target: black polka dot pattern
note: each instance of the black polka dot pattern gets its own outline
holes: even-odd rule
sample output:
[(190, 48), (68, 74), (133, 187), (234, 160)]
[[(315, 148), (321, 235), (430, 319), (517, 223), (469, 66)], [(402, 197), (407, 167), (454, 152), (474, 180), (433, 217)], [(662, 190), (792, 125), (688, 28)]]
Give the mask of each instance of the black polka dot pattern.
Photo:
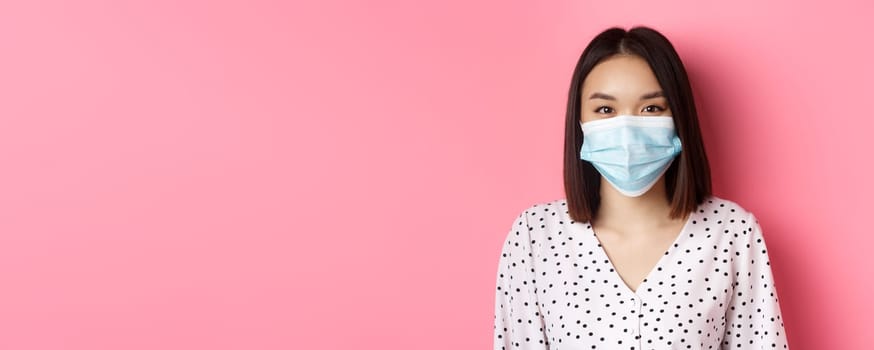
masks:
[(764, 238), (755, 216), (732, 201), (712, 196), (701, 204), (689, 218), (679, 235), (635, 291), (630, 290), (615, 270), (589, 223), (570, 221), (565, 199), (531, 205), (517, 217), (504, 242), (498, 265), (494, 323), (494, 349), (632, 349), (789, 349)]

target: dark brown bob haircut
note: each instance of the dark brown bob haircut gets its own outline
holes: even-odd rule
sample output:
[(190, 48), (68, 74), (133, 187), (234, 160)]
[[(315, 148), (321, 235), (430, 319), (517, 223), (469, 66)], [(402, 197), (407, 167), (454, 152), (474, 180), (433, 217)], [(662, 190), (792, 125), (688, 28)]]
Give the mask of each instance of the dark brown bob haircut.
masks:
[(695, 210), (711, 193), (711, 181), (709, 165), (701, 134), (693, 95), (686, 71), (675, 49), (666, 37), (654, 29), (644, 26), (636, 26), (627, 31), (618, 27), (612, 27), (595, 36), (582, 53), (574, 70), (569, 91), (566, 118), (564, 154), (564, 184), (569, 215), (574, 221), (589, 222), (596, 216), (600, 202), (601, 175), (590, 163), (578, 157), (584, 138), (580, 125), (581, 115), (581, 90), (585, 78), (598, 63), (617, 54), (630, 54), (638, 56), (647, 61), (663, 91), (671, 110), (674, 123), (683, 148), (665, 173), (666, 194), (671, 205), (671, 218), (681, 218)]

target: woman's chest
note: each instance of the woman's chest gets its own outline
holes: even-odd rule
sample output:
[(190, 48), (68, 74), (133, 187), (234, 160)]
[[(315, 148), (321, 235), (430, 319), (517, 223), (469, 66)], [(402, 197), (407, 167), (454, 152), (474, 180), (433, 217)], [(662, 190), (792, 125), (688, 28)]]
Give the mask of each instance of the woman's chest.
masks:
[(550, 243), (539, 246), (534, 256), (538, 300), (552, 344), (565, 344), (559, 348), (576, 348), (570, 344), (587, 347), (598, 344), (622, 348), (622, 344), (638, 345), (637, 349), (645, 348), (645, 344), (667, 344), (678, 339), (700, 343), (721, 337), (726, 306), (733, 293), (732, 287), (734, 272), (731, 267), (731, 253), (726, 244), (717, 241), (680, 240), (669, 248), (640, 284), (635, 292), (628, 288), (597, 241), (582, 239), (562, 241), (554, 239), (546, 239)]

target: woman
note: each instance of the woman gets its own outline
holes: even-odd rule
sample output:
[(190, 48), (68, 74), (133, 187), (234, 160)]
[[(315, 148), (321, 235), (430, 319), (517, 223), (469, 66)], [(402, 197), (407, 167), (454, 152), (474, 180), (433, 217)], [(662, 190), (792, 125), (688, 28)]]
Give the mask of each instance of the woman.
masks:
[(788, 345), (764, 238), (755, 216), (732, 201), (712, 195), (709, 167), (701, 136), (693, 96), (683, 64), (669, 41), (661, 33), (640, 25), (631, 29), (611, 28), (597, 35), (582, 53), (572, 77), (567, 111), (564, 156), (565, 199), (531, 205), (518, 215), (503, 244), (497, 275), (494, 349), (788, 349)]

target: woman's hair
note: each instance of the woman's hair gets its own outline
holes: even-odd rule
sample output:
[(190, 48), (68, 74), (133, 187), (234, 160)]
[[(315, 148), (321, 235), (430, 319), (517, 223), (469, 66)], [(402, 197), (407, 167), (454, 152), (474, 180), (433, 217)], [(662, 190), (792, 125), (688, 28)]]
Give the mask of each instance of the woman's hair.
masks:
[(709, 166), (699, 126), (694, 99), (685, 69), (673, 46), (665, 36), (650, 27), (636, 26), (627, 31), (618, 27), (609, 28), (596, 36), (582, 52), (572, 76), (567, 107), (564, 152), (564, 183), (569, 215), (574, 221), (587, 222), (595, 218), (600, 202), (600, 173), (588, 162), (579, 158), (579, 153), (584, 137), (580, 126), (581, 114), (581, 91), (584, 80), (596, 64), (616, 54), (630, 54), (638, 56), (647, 61), (659, 83), (668, 102), (683, 149), (664, 174), (668, 200), (671, 204), (671, 218), (680, 218), (690, 213), (711, 194), (711, 182)]

